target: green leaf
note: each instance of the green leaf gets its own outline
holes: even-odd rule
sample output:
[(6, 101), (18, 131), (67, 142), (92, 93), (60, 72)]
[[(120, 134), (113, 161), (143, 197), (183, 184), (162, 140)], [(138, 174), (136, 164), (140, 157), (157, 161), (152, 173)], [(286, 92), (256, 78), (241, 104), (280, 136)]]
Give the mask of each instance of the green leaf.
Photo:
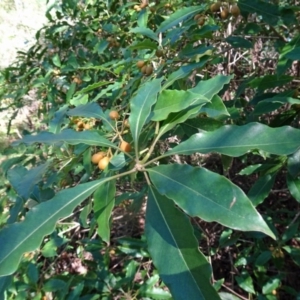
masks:
[(174, 13), (158, 27), (157, 32), (157, 33), (161, 33), (177, 25), (185, 20), (190, 18), (196, 14), (197, 12), (204, 11), (206, 7), (206, 5), (200, 5), (202, 6), (197, 6), (185, 7), (179, 10), (178, 10)]
[[(199, 68), (203, 67), (210, 58), (210, 56), (204, 56), (206, 57), (201, 57), (200, 62), (186, 65), (182, 66), (176, 71), (170, 74), (162, 88), (162, 90), (164, 90), (168, 88), (170, 86), (176, 81), (187, 76), (193, 71), (198, 68)], [(190, 91), (194, 92), (192, 89)]]
[(102, 110), (102, 109), (98, 103), (94, 102), (90, 102), (84, 105), (80, 105), (73, 109), (68, 110), (67, 115), (72, 116), (77, 116), (91, 118), (101, 119), (105, 119), (106, 121), (106, 117)]
[(235, 278), (239, 286), (244, 290), (249, 293), (254, 294), (255, 294), (255, 290), (253, 285), (253, 281), (251, 277), (248, 272), (244, 270), (241, 275), (242, 276), (235, 276)]
[(76, 90), (76, 84), (74, 81), (70, 86), (67, 92), (66, 97), (66, 101), (68, 104), (70, 100), (74, 94), (74, 93)]
[(297, 151), (288, 157), (287, 167), (288, 169), (289, 174), (294, 178), (300, 175), (300, 149), (297, 150)]
[(130, 44), (129, 49), (134, 50), (150, 49), (154, 50), (157, 49), (157, 43), (152, 41), (148, 39), (144, 39), (143, 41), (139, 42), (134, 42), (131, 46)]
[(225, 84), (229, 84), (230, 80), (234, 77), (232, 75), (230, 76), (218, 75), (208, 80), (204, 80), (199, 82), (194, 88), (190, 89), (191, 92), (201, 95), (205, 98), (209, 100), (211, 100), (213, 96), (220, 92), (223, 88)]
[(81, 95), (86, 93), (103, 86), (106, 85), (111, 84), (111, 82), (109, 81), (101, 81), (99, 82), (98, 82), (91, 84), (75, 93), (75, 95), (81, 94)]
[(147, 9), (143, 9), (139, 12), (138, 17), (137, 23), (140, 28), (143, 28), (147, 29), (148, 15), (149, 13)]
[[(156, 104), (153, 111), (153, 116), (151, 120), (158, 121), (166, 119), (169, 114), (173, 112), (179, 112), (191, 106), (195, 106), (209, 102), (213, 97), (215, 95), (222, 89), (224, 85), (229, 83), (232, 76), (226, 76), (218, 75), (208, 80), (200, 81), (197, 86), (187, 91), (177, 90), (164, 90), (159, 96)], [(226, 111), (222, 100), (214, 99), (214, 102), (212, 106), (207, 108), (208, 109), (214, 110), (214, 108), (218, 110)]]
[(157, 34), (150, 29), (148, 28), (137, 27), (130, 29), (129, 33), (130, 32), (143, 35), (143, 36), (148, 37), (151, 39), (155, 40), (153, 41), (158, 41), (158, 37)]
[(209, 264), (203, 254), (198, 251), (198, 243), (193, 233), (193, 229), (187, 217), (179, 210), (175, 206), (173, 201), (161, 195), (154, 189), (150, 187), (147, 204), (145, 232), (148, 244), (148, 249), (151, 255), (154, 264), (157, 268), (162, 279), (169, 288), (174, 299), (219, 299), (218, 295), (210, 283), (211, 269)]
[(285, 57), (292, 60), (300, 60), (300, 47), (297, 47), (295, 48), (286, 54)]
[(288, 188), (292, 196), (300, 203), (300, 179), (298, 178), (294, 178), (289, 174), (288, 174), (286, 179), (287, 181)]
[(248, 40), (241, 37), (230, 36), (224, 40), (233, 46), (233, 48), (240, 48), (251, 49), (253, 48), (253, 44), (249, 41)]
[(194, 105), (208, 102), (209, 100), (204, 97), (205, 96), (200, 96), (196, 94), (189, 91), (177, 90), (164, 90), (159, 96), (157, 101), (153, 110), (153, 115), (151, 119), (153, 121), (160, 121), (166, 119), (170, 113), (174, 112), (178, 112), (192, 105)]
[(63, 124), (64, 124), (66, 116), (67, 108), (68, 110), (68, 105), (63, 105), (65, 106), (60, 107), (58, 111), (55, 112), (54, 117), (50, 122), (49, 125), (49, 131), (55, 133), (59, 133), (61, 130)]
[(290, 82), (294, 79), (294, 77), (287, 75), (283, 75), (279, 76), (275, 75), (266, 75), (260, 78), (256, 78), (249, 82), (250, 87), (255, 88), (257, 88), (262, 91), (273, 88), (283, 86)]
[(187, 119), (193, 115), (197, 114), (200, 109), (203, 105), (204, 104), (200, 105), (196, 105), (189, 108), (187, 108), (179, 112), (175, 113), (171, 113), (168, 118), (164, 121), (159, 131), (158, 136), (159, 137), (160, 137), (167, 132), (174, 128), (177, 124), (185, 122)]
[(281, 282), (280, 278), (274, 277), (272, 278), (271, 278), (263, 285), (262, 292), (264, 294), (271, 294), (273, 290), (275, 290), (281, 286)]
[(212, 118), (216, 118), (220, 116), (228, 116), (230, 115), (225, 106), (222, 99), (218, 95), (214, 95), (211, 100), (212, 101), (205, 104), (205, 105), (201, 107), (200, 112), (205, 112), (208, 116)]
[(98, 187), (94, 194), (94, 210), (96, 221), (97, 219), (98, 228), (97, 232), (104, 242), (109, 243), (110, 241), (110, 219), (113, 207), (114, 207), (115, 199), (116, 187), (115, 180), (111, 180), (107, 182)]
[(70, 104), (75, 106), (82, 105), (88, 103), (89, 99), (89, 95), (87, 94), (77, 94), (79, 95), (75, 95), (71, 100), (70, 98)]
[(7, 226), (0, 231), (0, 276), (10, 275), (16, 271), (21, 258), (24, 253), (32, 251), (38, 248), (41, 244), (43, 237), (49, 234), (53, 231), (58, 220), (67, 216), (73, 211), (75, 207), (88, 197), (102, 184), (109, 179), (103, 179), (82, 184), (75, 187), (58, 192), (55, 197), (48, 201), (40, 204), (36, 206), (26, 214), (25, 220), (19, 223), (15, 223)]
[(13, 145), (18, 145), (22, 143), (27, 144), (39, 143), (52, 144), (57, 143), (61, 143), (65, 142), (69, 144), (74, 145), (82, 143), (89, 145), (108, 147), (117, 148), (117, 146), (99, 134), (98, 132), (89, 130), (89, 131), (78, 132), (71, 129), (67, 129), (58, 134), (55, 134), (47, 132), (43, 132), (39, 134), (35, 135), (28, 135), (24, 137), (24, 138), (13, 143)]
[(260, 176), (253, 186), (251, 188), (249, 192), (248, 191), (248, 196), (254, 206), (260, 205), (269, 194), (274, 184), (276, 174), (271, 174), (273, 175), (267, 174), (269, 175)]
[(295, 263), (296, 264), (299, 266), (300, 266), (300, 249), (295, 247), (289, 246), (283, 246), (282, 248), (289, 254)]
[(264, 151), (272, 154), (281, 155), (286, 155), (291, 154), (299, 148), (300, 144), (300, 130), (289, 126), (285, 126), (278, 128), (271, 128), (262, 124), (254, 122), (242, 126), (232, 125), (226, 125), (212, 132), (207, 132), (197, 133), (187, 140), (166, 153), (165, 155), (180, 154), (188, 155), (196, 152), (205, 153), (216, 152), (230, 156), (238, 157), (246, 153), (251, 150), (256, 149)]
[(131, 111), (129, 119), (130, 127), (135, 145), (136, 149), (136, 154), (138, 151), (138, 142), (141, 131), (144, 125), (148, 123), (150, 119), (149, 118), (151, 115), (151, 108), (155, 103), (157, 99), (157, 95), (161, 88), (161, 83), (164, 78), (156, 79), (151, 81), (147, 82), (141, 87), (139, 89), (138, 93), (131, 99), (130, 103)]
[(245, 0), (241, 0), (238, 2), (239, 8), (240, 8), (242, 12), (255, 13), (262, 16), (263, 20), (267, 23), (273, 26), (274, 26), (278, 23), (280, 16), (279, 6), (259, 0), (251, 0), (253, 1)]
[(12, 169), (8, 171), (8, 179), (18, 194), (23, 200), (27, 200), (29, 197), (34, 187), (34, 185), (38, 183), (43, 180), (44, 175), (47, 171), (51, 162), (49, 161), (46, 163), (38, 166), (29, 170), (22, 166), (17, 166)]
[(58, 54), (55, 54), (55, 55), (52, 59), (53, 64), (58, 67), (61, 67), (61, 63), (60, 58)]
[(237, 230), (246, 231), (260, 231), (274, 238), (274, 235), (258, 212), (256, 211), (251, 202), (242, 190), (227, 179), (227, 178), (203, 168), (195, 168), (188, 165), (162, 165), (147, 170), (154, 185), (160, 193), (175, 201), (177, 205), (192, 217), (197, 216), (209, 222), (215, 221), (223, 225)]
[(261, 101), (255, 105), (253, 114), (255, 115), (259, 115), (270, 112), (277, 109), (281, 106), (287, 103), (290, 104), (300, 104), (300, 100), (290, 97), (278, 97), (276, 96), (272, 98), (265, 99)]

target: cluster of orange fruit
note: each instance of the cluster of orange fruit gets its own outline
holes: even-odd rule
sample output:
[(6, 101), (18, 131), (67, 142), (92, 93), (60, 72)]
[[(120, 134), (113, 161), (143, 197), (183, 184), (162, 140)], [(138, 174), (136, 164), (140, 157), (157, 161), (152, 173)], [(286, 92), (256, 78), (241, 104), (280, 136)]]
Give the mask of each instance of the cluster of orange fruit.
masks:
[(109, 44), (109, 47), (114, 47), (118, 48), (120, 47), (120, 43), (113, 37), (109, 37), (106, 39)]
[(153, 72), (153, 67), (145, 62), (146, 61), (140, 60), (136, 63), (136, 64), (138, 68), (139, 68), (141, 72), (147, 76), (150, 76)]
[[(101, 151), (92, 155), (91, 159), (92, 163), (98, 165), (99, 169), (104, 170), (108, 165), (110, 161), (111, 157), (109, 156), (107, 152)], [(122, 151), (127, 153), (130, 152), (132, 148), (131, 147), (130, 143), (127, 142), (123, 140), (120, 142), (119, 149)], [(119, 113), (115, 110), (111, 110), (109, 114), (110, 119), (117, 121), (120, 117)], [(128, 119), (127, 118), (124, 122), (124, 126), (127, 127), (129, 127)]]
[(223, 19), (227, 19), (229, 15), (229, 13), (236, 18), (240, 15), (240, 10), (238, 6), (238, 5), (235, 4), (231, 6), (230, 11), (229, 9), (227, 5), (228, 4), (221, 5), (223, 4), (219, 1), (215, 2), (216, 3), (211, 4), (210, 9), (211, 12), (216, 13), (220, 12), (220, 17)]
[[(239, 7), (235, 4), (230, 7), (230, 10), (227, 5), (228, 4), (221, 5), (223, 4), (219, 1), (214, 3), (210, 5), (210, 11), (213, 13), (220, 13), (220, 15), (221, 19), (225, 20), (226, 19), (229, 17), (229, 13), (236, 18), (240, 15), (240, 11)], [(198, 14), (194, 16), (194, 19), (199, 26), (203, 26), (205, 23), (205, 15), (203, 14)]]
[(79, 119), (75, 119), (74, 118), (73, 123), (76, 124), (76, 131), (78, 131), (89, 130), (91, 127), (92, 126), (88, 123), (86, 123)]

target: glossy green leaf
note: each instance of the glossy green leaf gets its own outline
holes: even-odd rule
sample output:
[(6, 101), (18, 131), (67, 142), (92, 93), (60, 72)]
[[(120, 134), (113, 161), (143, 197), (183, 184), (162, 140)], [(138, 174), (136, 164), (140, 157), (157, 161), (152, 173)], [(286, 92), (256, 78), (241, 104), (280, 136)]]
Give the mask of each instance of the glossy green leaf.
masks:
[(185, 7), (179, 10), (178, 10), (174, 13), (158, 27), (157, 32), (157, 33), (164, 32), (169, 29), (177, 25), (185, 20), (190, 18), (196, 14), (197, 12), (204, 11), (206, 7), (206, 5), (202, 5), (200, 6), (195, 6)]
[(149, 28), (140, 27), (136, 27), (129, 30), (131, 31), (128, 32), (137, 33), (135, 34), (140, 34), (145, 37), (149, 37), (151, 39), (155, 41), (158, 41), (158, 37), (156, 33), (154, 32)]
[(251, 49), (253, 48), (253, 44), (251, 42), (244, 38), (235, 36), (230, 36), (224, 40), (233, 46), (233, 48), (240, 48)]
[(278, 275), (278, 277), (274, 277), (269, 279), (263, 286), (262, 290), (263, 294), (271, 294), (273, 290), (275, 290), (281, 286), (281, 281), (279, 277)]
[(224, 85), (229, 84), (230, 80), (234, 77), (232, 76), (217, 75), (210, 79), (201, 81), (193, 88), (189, 90), (192, 92), (201, 95), (205, 98), (209, 100), (211, 100), (213, 96), (220, 92), (223, 89)]
[(288, 157), (287, 166), (289, 174), (294, 178), (300, 175), (300, 149), (299, 149), (293, 153), (293, 154)]
[(210, 283), (211, 269), (209, 264), (203, 254), (198, 251), (198, 243), (193, 233), (193, 229), (187, 217), (180, 210), (176, 208), (173, 201), (159, 194), (154, 188), (150, 188), (148, 196), (146, 215), (146, 219), (145, 232), (148, 244), (148, 249), (151, 255), (154, 264), (157, 268), (162, 279), (169, 288), (174, 299), (219, 299), (218, 295)]
[(178, 124), (185, 122), (187, 119), (193, 115), (197, 114), (203, 104), (199, 105), (196, 105), (189, 108), (187, 108), (179, 112), (175, 113), (171, 113), (168, 118), (164, 121), (159, 131), (158, 136), (160, 137), (164, 134), (172, 129)]
[(10, 182), (10, 183), (14, 188), (18, 194), (23, 200), (27, 200), (29, 197), (34, 187), (34, 185), (43, 180), (44, 175), (47, 171), (51, 162), (50, 160), (46, 163), (38, 166), (29, 170), (22, 166), (17, 166), (12, 169), (8, 171), (8, 173), (7, 177)]
[(224, 292), (220, 292), (219, 295), (221, 299), (222, 300), (240, 300), (241, 298), (234, 295), (230, 293)]
[[(146, 9), (142, 9), (139, 13), (138, 15), (137, 24), (139, 27), (136, 28), (142, 28), (149, 29), (145, 27), (147, 27), (149, 12), (150, 11)], [(135, 29), (134, 27), (133, 29)]]
[(211, 100), (212, 101), (205, 104), (205, 105), (201, 107), (200, 112), (205, 112), (208, 116), (212, 118), (216, 118), (220, 116), (228, 116), (230, 115), (220, 96), (216, 95), (214, 95)]
[(256, 105), (255, 106), (253, 114), (257, 114), (258, 115), (270, 112), (276, 109), (277, 109), (281, 106), (288, 103), (289, 104), (300, 104), (300, 100), (290, 97), (276, 97), (265, 99), (262, 101), (261, 101)]
[(247, 195), (252, 202), (253, 205), (256, 206), (262, 203), (264, 200), (269, 194), (274, 184), (276, 174), (271, 174), (273, 175), (267, 174), (269, 175), (260, 176), (253, 186), (251, 188)]
[(239, 276), (235, 276), (235, 279), (240, 287), (247, 292), (253, 294), (255, 294), (255, 290), (253, 285), (253, 281), (251, 277), (247, 271), (243, 270), (241, 275)]
[(186, 165), (176, 165), (163, 165), (149, 169), (148, 170), (151, 180), (159, 192), (171, 199), (190, 216), (197, 216), (209, 222), (215, 221), (223, 225), (237, 230), (246, 231), (260, 231), (274, 238), (274, 235), (258, 212), (256, 211), (251, 202), (242, 190), (227, 179), (227, 178), (203, 168), (193, 167)]
[(289, 254), (295, 263), (296, 264), (299, 266), (300, 266), (300, 249), (295, 247), (289, 246), (283, 246), (282, 248)]
[(279, 6), (274, 4), (259, 0), (251, 0), (253, 1), (245, 0), (239, 0), (238, 4), (242, 12), (255, 13), (262, 16), (263, 20), (267, 23), (274, 26), (278, 23), (280, 16)]
[(150, 49), (154, 50), (157, 49), (157, 42), (154, 42), (148, 39), (144, 39), (144, 40), (139, 42), (135, 42), (131, 45), (128, 47), (132, 50), (135, 50)]
[(297, 47), (295, 48), (285, 55), (286, 58), (293, 60), (300, 60), (300, 47)]
[(287, 184), (290, 192), (293, 197), (300, 203), (300, 179), (298, 178), (294, 178), (289, 174), (288, 173), (286, 180), (287, 180)]
[(49, 123), (49, 132), (55, 133), (59, 133), (61, 130), (63, 124), (64, 124), (66, 116), (66, 113), (68, 109), (68, 105), (63, 105), (65, 106), (60, 107), (58, 111), (55, 112), (54, 117)]
[(69, 215), (74, 209), (78, 205), (88, 197), (102, 184), (109, 179), (103, 179), (82, 184), (75, 187), (58, 192), (55, 197), (48, 201), (42, 203), (36, 206), (26, 214), (25, 220), (19, 223), (15, 223), (7, 226), (0, 231), (0, 276), (4, 276), (9, 275), (16, 271), (21, 258), (24, 253), (32, 251), (38, 248), (41, 244), (43, 237), (49, 234), (54, 230), (56, 222), (60, 219)]
[(68, 110), (67, 115), (72, 116), (77, 116), (89, 118), (104, 119), (106, 119), (106, 117), (99, 104), (95, 102), (90, 102), (84, 105), (80, 105), (75, 108)]
[[(193, 71), (198, 68), (202, 68), (207, 62), (210, 58), (209, 56), (205, 56), (200, 59), (200, 62), (186, 65), (182, 66), (177, 70), (169, 75), (167, 79), (162, 88), (162, 90), (166, 89), (170, 86), (176, 81), (187, 76)], [(190, 90), (190, 91), (194, 92), (191, 90)]]
[(153, 115), (151, 119), (153, 121), (160, 121), (166, 119), (170, 113), (174, 112), (178, 112), (192, 105), (194, 105), (208, 102), (210, 100), (202, 96), (198, 95), (189, 91), (177, 90), (164, 90), (159, 96), (157, 101), (153, 110)]
[(276, 76), (278, 75), (266, 75), (260, 78), (256, 78), (249, 82), (250, 87), (255, 88), (257, 88), (262, 91), (269, 89), (278, 87), (283, 86), (290, 82), (294, 79), (292, 76), (286, 75)]
[(98, 230), (97, 231), (102, 240), (109, 244), (110, 240), (110, 219), (113, 207), (115, 202), (116, 184), (115, 180), (111, 180), (104, 183), (95, 191), (94, 196), (94, 211), (98, 226)]
[(300, 144), (300, 130), (289, 126), (285, 126), (278, 128), (271, 128), (266, 125), (254, 122), (242, 126), (232, 125), (226, 125), (212, 132), (207, 132), (197, 133), (187, 140), (166, 153), (166, 155), (179, 154), (189, 155), (196, 152), (205, 153), (216, 152), (230, 156), (238, 157), (246, 153), (251, 150), (256, 149), (264, 151), (272, 154), (281, 155), (286, 155), (291, 154), (299, 148)]
[[(166, 119), (169, 114), (175, 112), (179, 112), (191, 106), (203, 104), (208, 102), (222, 89), (224, 85), (229, 83), (232, 76), (226, 76), (218, 75), (208, 80), (200, 81), (195, 87), (191, 89), (186, 91), (180, 90), (164, 90), (159, 96), (156, 104), (153, 111), (153, 115), (152, 120), (157, 121)], [(214, 99), (214, 102), (212, 106), (207, 108), (213, 110), (214, 108), (218, 110), (224, 110), (224, 105), (220, 103), (219, 99)]]
[(57, 143), (61, 143), (65, 142), (72, 145), (80, 144), (81, 143), (89, 145), (108, 147), (117, 148), (117, 146), (99, 134), (98, 132), (89, 130), (89, 131), (78, 132), (72, 129), (67, 129), (58, 134), (55, 134), (47, 132), (43, 132), (36, 135), (28, 135), (24, 137), (24, 138), (13, 143), (13, 145), (18, 145), (22, 143), (27, 144), (39, 143), (52, 144)]
[(77, 92), (76, 91), (75, 95), (82, 94), (89, 92), (95, 89), (98, 89), (100, 87), (111, 84), (111, 82), (107, 81), (99, 81), (101, 82), (97, 82), (89, 85), (88, 86), (81, 89)]
[(144, 125), (148, 123), (151, 116), (151, 110), (157, 99), (157, 95), (161, 88), (161, 83), (163, 78), (155, 79), (151, 81), (147, 82), (142, 86), (139, 89), (138, 93), (131, 99), (130, 103), (131, 111), (129, 119), (130, 127), (136, 148), (136, 154), (138, 151), (138, 142), (141, 131)]

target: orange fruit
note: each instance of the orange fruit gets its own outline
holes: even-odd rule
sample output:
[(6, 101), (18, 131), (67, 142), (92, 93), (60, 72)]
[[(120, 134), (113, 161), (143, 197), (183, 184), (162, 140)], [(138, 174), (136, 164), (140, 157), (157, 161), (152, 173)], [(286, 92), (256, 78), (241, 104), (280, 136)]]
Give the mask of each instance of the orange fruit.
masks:
[(227, 19), (229, 14), (229, 12), (228, 8), (224, 7), (222, 10), (220, 15), (223, 20)]
[(233, 5), (231, 8), (231, 13), (234, 17), (238, 17), (240, 14), (240, 10), (238, 6), (237, 5)]
[(114, 110), (109, 113), (109, 117), (113, 120), (118, 120), (120, 116), (118, 112)]
[(129, 128), (130, 128), (129, 120), (127, 119), (125, 119), (124, 122), (124, 127)]
[(104, 158), (106, 155), (106, 153), (102, 151), (101, 151), (99, 152), (98, 152), (94, 154), (93, 154), (91, 159), (92, 163), (97, 164), (98, 164), (100, 160)]
[(108, 166), (110, 159), (110, 158), (106, 156), (107, 157), (102, 158), (99, 162), (98, 165), (99, 169), (103, 170)]
[(84, 124), (84, 128), (85, 130), (89, 130), (91, 128), (90, 124)]
[(146, 74), (146, 72), (147, 66), (145, 65), (141, 68), (141, 72), (144, 74)]
[(130, 152), (131, 150), (131, 146), (128, 142), (124, 141), (122, 141), (120, 147), (121, 151), (126, 152)]
[(219, 1), (217, 2), (212, 4), (210, 7), (211, 12), (218, 12), (219, 11), (221, 6), (221, 2)]
[(137, 67), (141, 69), (145, 64), (145, 63), (146, 62), (141, 60), (137, 62), (136, 65)]
[(153, 67), (150, 65), (146, 67), (145, 72), (146, 75), (149, 76), (153, 73)]
[(203, 26), (205, 23), (205, 19), (206, 18), (202, 17), (197, 20), (197, 24), (200, 26)]
[(159, 49), (157, 49), (155, 53), (157, 57), (162, 57), (164, 53), (163, 50)]

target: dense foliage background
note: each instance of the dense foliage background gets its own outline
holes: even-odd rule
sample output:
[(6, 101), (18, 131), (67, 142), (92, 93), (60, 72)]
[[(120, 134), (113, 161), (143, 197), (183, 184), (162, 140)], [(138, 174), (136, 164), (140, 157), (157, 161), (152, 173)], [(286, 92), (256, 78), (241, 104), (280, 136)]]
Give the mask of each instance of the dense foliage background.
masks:
[[(13, 64), (1, 70), (1, 112), (14, 111), (6, 125), (7, 133), (12, 143), (2, 145), (1, 168), (3, 172), (0, 203), (0, 291), (5, 299), (294, 299), (299, 298), (299, 231), (300, 171), (299, 154), (300, 138), (299, 121), (300, 101), (298, 97), (300, 48), (299, 39), (299, 1), (202, 1), (131, 1), (62, 0), (50, 5), (46, 15), (48, 23), (36, 33), (37, 43), (27, 51), (20, 53)], [(27, 121), (17, 126), (12, 123), (27, 102), (29, 96), (35, 99), (36, 109), (27, 115)]]

